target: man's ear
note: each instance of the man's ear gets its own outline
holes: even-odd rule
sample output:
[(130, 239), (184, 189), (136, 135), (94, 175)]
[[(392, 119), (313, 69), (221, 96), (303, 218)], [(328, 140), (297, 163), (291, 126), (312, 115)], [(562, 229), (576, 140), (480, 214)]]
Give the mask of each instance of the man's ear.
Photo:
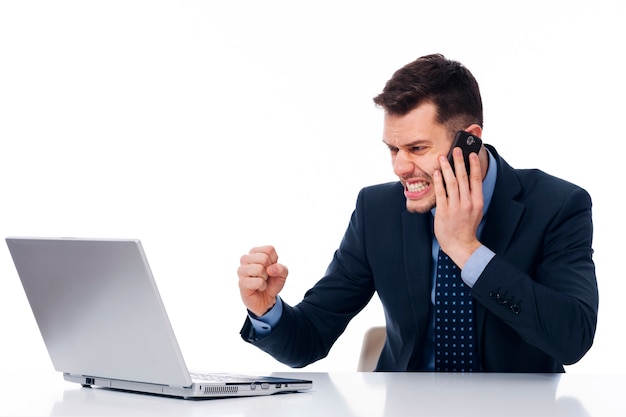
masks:
[(477, 124), (473, 124), (464, 130), (471, 134), (480, 137), (478, 138), (482, 138), (482, 128)]

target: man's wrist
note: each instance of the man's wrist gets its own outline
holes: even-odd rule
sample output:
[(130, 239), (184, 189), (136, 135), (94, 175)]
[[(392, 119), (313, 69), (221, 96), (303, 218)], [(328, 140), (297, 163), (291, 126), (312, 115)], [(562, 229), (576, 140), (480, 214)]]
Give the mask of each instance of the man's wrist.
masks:
[(469, 287), (473, 287), (479, 277), (483, 272), (487, 265), (494, 257), (495, 253), (485, 246), (481, 245), (466, 262), (461, 272), (461, 278)]
[(266, 313), (260, 316), (257, 316), (248, 309), (248, 314), (253, 327), (258, 336), (261, 337), (268, 335), (272, 330), (272, 328), (276, 326), (280, 320), (283, 310), (283, 304), (281, 299), (277, 296), (276, 303)]
[(476, 241), (470, 244), (453, 249), (448, 250), (442, 249), (453, 261), (459, 268), (459, 269), (463, 270), (466, 263), (471, 257), (482, 245), (477, 239)]

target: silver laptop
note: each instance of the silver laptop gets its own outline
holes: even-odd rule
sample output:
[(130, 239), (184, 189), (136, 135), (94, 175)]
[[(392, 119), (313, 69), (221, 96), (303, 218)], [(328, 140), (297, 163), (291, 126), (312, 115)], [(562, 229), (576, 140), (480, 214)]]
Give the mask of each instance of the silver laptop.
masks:
[(212, 375), (198, 375), (189, 372), (182, 355), (140, 241), (129, 239), (95, 239), (10, 237), (6, 240), (18, 273), (55, 369), (63, 373), (65, 380), (81, 384), (86, 387), (96, 386), (186, 398), (207, 398), (264, 395), (312, 389), (312, 381), (286, 378), (222, 374)]

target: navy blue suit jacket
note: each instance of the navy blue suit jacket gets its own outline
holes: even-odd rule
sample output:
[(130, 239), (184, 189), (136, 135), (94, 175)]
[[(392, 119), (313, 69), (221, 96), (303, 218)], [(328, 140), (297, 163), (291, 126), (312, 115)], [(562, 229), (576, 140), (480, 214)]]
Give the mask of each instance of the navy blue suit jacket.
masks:
[[(514, 170), (489, 146), (498, 164), (498, 173), (493, 197), (486, 216), (481, 242), (496, 253), (472, 289), (475, 305), (478, 349), (483, 370), (497, 372), (563, 372), (563, 365), (577, 362), (591, 347), (596, 329), (598, 298), (594, 264), (592, 258), (592, 220), (590, 195), (581, 188), (537, 170)], [(364, 188), (360, 193), (346, 233), (328, 268), (326, 275), (306, 293), (303, 301), (293, 307), (285, 304), (282, 319), (269, 335), (258, 340), (248, 319), (241, 332), (242, 337), (291, 367), (302, 367), (326, 356), (351, 319), (366, 306), (376, 291), (385, 311), (387, 339), (377, 366), (377, 371), (397, 371), (418, 370), (429, 325), (432, 279), (431, 267), (432, 215), (407, 212), (402, 184), (396, 182)]]

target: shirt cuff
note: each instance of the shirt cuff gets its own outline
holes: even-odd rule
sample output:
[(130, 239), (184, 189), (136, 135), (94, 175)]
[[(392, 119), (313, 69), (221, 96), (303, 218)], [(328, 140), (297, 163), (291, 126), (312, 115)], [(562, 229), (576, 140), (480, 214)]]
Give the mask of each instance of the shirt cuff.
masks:
[(495, 253), (482, 244), (470, 257), (465, 264), (461, 272), (462, 279), (469, 287), (473, 287), (476, 282), (488, 264), (495, 255)]
[(267, 312), (261, 316), (257, 316), (249, 311), (248, 314), (249, 317), (254, 330), (256, 333), (257, 337), (261, 338), (271, 333), (273, 327), (277, 325), (282, 315), (283, 308), (283, 304), (281, 298), (277, 296), (276, 304)]

